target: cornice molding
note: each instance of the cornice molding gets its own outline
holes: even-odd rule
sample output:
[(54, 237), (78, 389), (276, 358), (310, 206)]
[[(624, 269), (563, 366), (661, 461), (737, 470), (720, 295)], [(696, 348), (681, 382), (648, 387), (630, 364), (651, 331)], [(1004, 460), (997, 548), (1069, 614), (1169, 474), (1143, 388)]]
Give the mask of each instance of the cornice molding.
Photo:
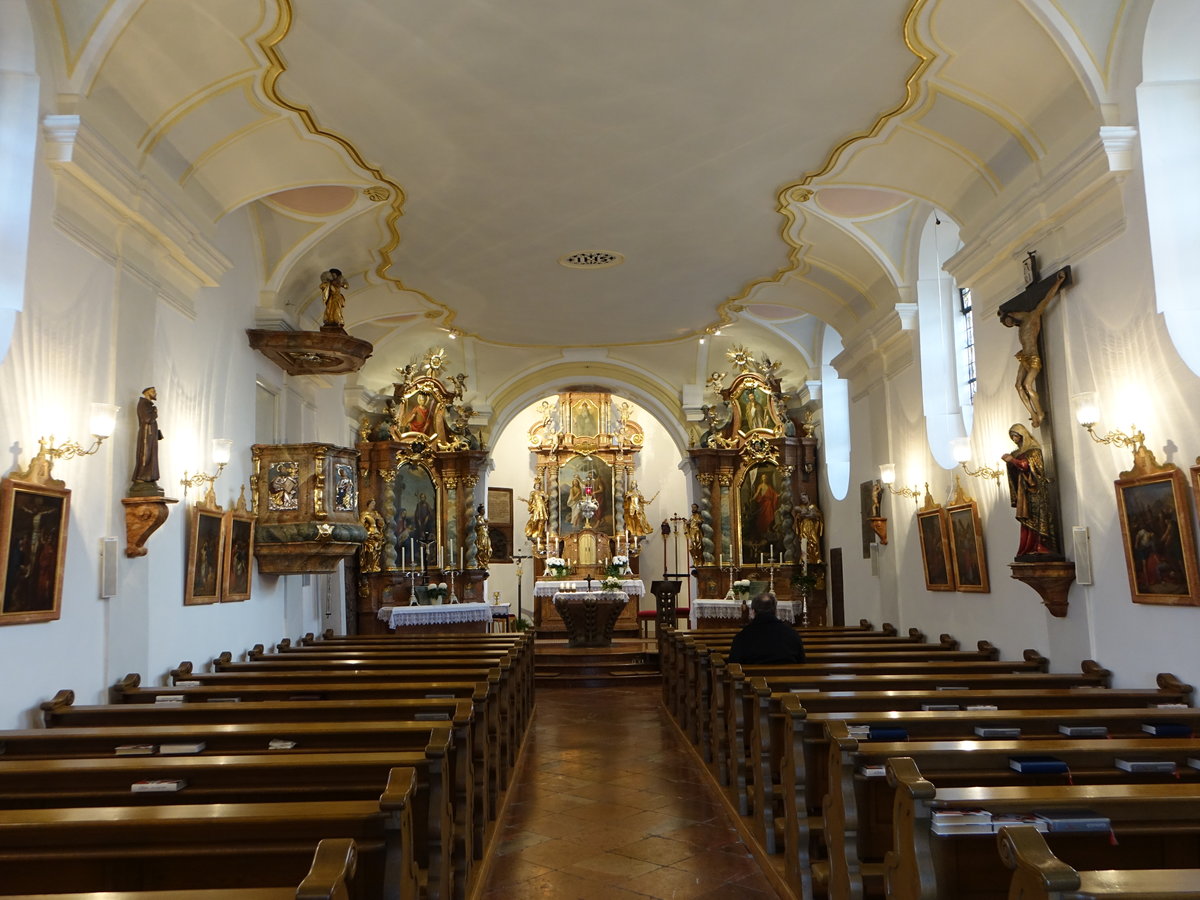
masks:
[[(1043, 267), (1055, 260), (1074, 261), (1123, 232), (1125, 223), (1120, 186), (1125, 173), (1114, 168), (1106, 138), (1131, 139), (1128, 135), (1102, 135), (1098, 131), (1046, 175), (1012, 196), (998, 198), (999, 208), (982, 210), (975, 220), (988, 223), (986, 228), (964, 236), (964, 245), (944, 267), (961, 286), (977, 288), (1005, 267), (1012, 272), (1003, 277), (1020, 285), (1020, 262), (1026, 250), (1042, 249)], [(1053, 232), (1055, 245), (1051, 253), (1039, 246)]]
[(903, 329), (901, 313), (897, 307), (884, 311), (870, 323), (850, 337), (845, 338), (846, 349), (831, 362), (839, 376), (848, 381), (851, 399), (857, 401), (885, 379), (894, 377), (913, 363), (918, 332), (914, 329), (910, 331)]
[[(232, 264), (199, 230), (167, 195), (122, 157), (116, 149), (78, 115), (47, 115), (42, 122), (46, 161), (59, 180), (69, 183), (78, 190), (61, 192), (58, 203), (72, 204), (86, 197), (103, 208), (114, 222), (137, 230), (143, 238), (158, 248), (180, 278), (193, 289), (216, 286)], [(89, 246), (110, 246), (111, 237), (101, 234), (88, 242)], [(89, 219), (75, 218), (77, 225)]]

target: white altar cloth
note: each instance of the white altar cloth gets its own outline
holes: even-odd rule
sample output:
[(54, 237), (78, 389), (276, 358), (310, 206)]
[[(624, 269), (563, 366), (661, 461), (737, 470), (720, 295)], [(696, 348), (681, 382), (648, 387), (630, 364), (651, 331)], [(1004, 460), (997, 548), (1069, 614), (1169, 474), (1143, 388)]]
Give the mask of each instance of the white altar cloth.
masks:
[(498, 608), (489, 603), (474, 602), (423, 606), (384, 606), (379, 609), (377, 618), (388, 623), (389, 628), (408, 626), (458, 623), (469, 622), (490, 622), (493, 617), (493, 610)]
[[(699, 619), (718, 619), (741, 620), (743, 605), (741, 600), (713, 599), (696, 599), (691, 602), (690, 610), (689, 625), (693, 630), (698, 628)], [(777, 601), (777, 616), (782, 621), (793, 623), (795, 615), (794, 608), (794, 601)]]
[[(586, 593), (587, 581), (586, 580), (567, 580), (563, 581), (553, 580), (539, 581), (535, 583), (534, 597), (551, 597), (561, 592), (569, 592), (573, 589), (577, 592)], [(645, 592), (644, 582), (639, 579), (627, 579), (621, 581), (621, 591), (631, 597), (642, 597)], [(592, 584), (598, 587), (602, 579), (593, 578)]]
[(558, 592), (554, 593), (553, 598), (556, 602), (560, 600), (568, 601), (574, 599), (580, 600), (587, 599), (628, 599), (628, 595), (623, 591), (573, 591), (571, 592)]

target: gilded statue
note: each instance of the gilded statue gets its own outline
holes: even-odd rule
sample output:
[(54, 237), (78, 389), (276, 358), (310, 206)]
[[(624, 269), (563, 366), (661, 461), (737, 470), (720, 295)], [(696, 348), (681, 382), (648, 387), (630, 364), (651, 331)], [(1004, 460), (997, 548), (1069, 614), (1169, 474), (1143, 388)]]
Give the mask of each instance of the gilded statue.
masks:
[(320, 275), (320, 288), (324, 304), (323, 327), (328, 326), (339, 328), (344, 327), (344, 316), (345, 298), (342, 291), (350, 286), (340, 270), (335, 268), (331, 268)]
[(1043, 367), (1038, 345), (1044, 312), (1065, 281), (1067, 273), (1065, 269), (1060, 272), (1047, 293), (1031, 311), (1013, 310), (999, 312), (1001, 323), (1007, 327), (1017, 327), (1020, 350), (1015, 356), (1018, 362), (1018, 369), (1015, 386), (1018, 395), (1030, 415), (1030, 422), (1034, 428), (1041, 427), (1044, 415), (1037, 388), (1037, 378)]
[(797, 531), (803, 555), (802, 562), (817, 563), (822, 562), (821, 545), (821, 540), (824, 528), (823, 516), (819, 508), (811, 502), (807, 493), (800, 493), (800, 504), (797, 508), (796, 513)]
[(692, 565), (702, 565), (704, 561), (703, 546), (702, 518), (698, 504), (694, 503), (691, 506), (691, 512), (685, 527), (688, 549)]
[(1045, 471), (1042, 447), (1025, 426), (1015, 423), (1009, 430), (1009, 436), (1016, 446), (1013, 451), (1002, 456), (1007, 468), (1011, 504), (1015, 510), (1015, 516), (1020, 525), (1019, 545), (1016, 558), (1060, 555), (1051, 484)]
[(485, 513), (485, 506), (481, 503), (477, 507), (474, 519), (474, 529), (476, 541), (476, 560), (478, 569), (487, 569), (491, 560), (492, 552), (488, 523)]
[(638, 489), (636, 482), (632, 482), (624, 498), (623, 515), (624, 529), (634, 536), (642, 536), (652, 533), (653, 528), (648, 521), (645, 512), (645, 507), (650, 501), (646, 501)]
[(535, 541), (545, 532), (548, 519), (547, 499), (544, 491), (535, 486), (532, 490), (528, 499), (518, 498), (528, 504), (528, 518), (525, 528), (525, 535), (530, 541)]
[(360, 522), (366, 531), (366, 537), (361, 545), (360, 558), (360, 572), (369, 573), (379, 572), (381, 567), (381, 557), (384, 540), (385, 521), (380, 513), (376, 509), (376, 501), (371, 499), (360, 516)]

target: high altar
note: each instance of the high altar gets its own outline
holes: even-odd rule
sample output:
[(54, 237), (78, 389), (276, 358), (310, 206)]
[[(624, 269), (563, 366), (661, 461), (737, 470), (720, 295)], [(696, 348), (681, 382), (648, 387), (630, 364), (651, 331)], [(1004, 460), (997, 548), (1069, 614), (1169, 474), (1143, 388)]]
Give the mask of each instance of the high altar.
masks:
[(358, 445), (361, 517), (367, 536), (359, 555), (357, 594), (352, 612), (360, 634), (385, 632), (386, 627), (377, 616), (382, 607), (408, 605), (415, 589), (419, 595), (428, 587), (446, 582), (461, 602), (484, 602), (483, 584), (490, 559), (487, 544), (480, 544), (476, 509), (483, 500), (479, 474), (488, 456), (469, 421), (474, 411), (461, 403), (466, 376), (447, 377), (440, 371), (446, 357), (443, 351), (430, 349), (420, 365), (401, 368), (385, 410), (365, 415), (360, 425)]
[(707, 386), (720, 400), (703, 408), (707, 429), (697, 435), (689, 452), (700, 487), (688, 526), (691, 564), (698, 574), (699, 598), (722, 598), (729, 592), (731, 577), (772, 584), (779, 600), (801, 600), (797, 621), (825, 625), (827, 614), (822, 514), (818, 506), (818, 448), (809, 414), (800, 426), (800, 435), (787, 412), (777, 363), (756, 360), (748, 350), (736, 346), (726, 355), (738, 371), (727, 384), (725, 373), (714, 373)]
[[(598, 588), (615, 558), (626, 557), (629, 565), (621, 588), (632, 597), (615, 624), (615, 636), (637, 636), (637, 600), (644, 590), (637, 574), (640, 543), (652, 529), (646, 521), (643, 496), (634, 477), (636, 458), (644, 443), (643, 428), (633, 421), (631, 404), (622, 401), (616, 409), (611, 394), (603, 391), (572, 391), (559, 394), (556, 401), (544, 401), (539, 409), (540, 418), (529, 431), (529, 447), (534, 456), (535, 476), (528, 500), (530, 513), (526, 534), (535, 550), (535, 626), (540, 634), (561, 637), (568, 631), (552, 602), (561, 589), (582, 591)], [(560, 575), (547, 560), (562, 559), (568, 570)]]

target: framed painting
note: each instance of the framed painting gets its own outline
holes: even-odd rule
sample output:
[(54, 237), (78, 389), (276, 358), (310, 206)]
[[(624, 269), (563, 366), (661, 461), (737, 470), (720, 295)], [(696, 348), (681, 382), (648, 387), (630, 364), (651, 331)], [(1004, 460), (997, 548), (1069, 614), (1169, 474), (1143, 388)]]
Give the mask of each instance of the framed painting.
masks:
[(395, 563), (403, 568), (413, 567), (424, 553), (431, 563), (437, 558), (438, 490), (430, 471), (423, 466), (406, 463), (398, 468), (392, 483), (393, 501), (397, 511), (394, 537), (396, 550)]
[(488, 487), (487, 492), (487, 508), (488, 530), (492, 551), (491, 562), (511, 563), (513, 548), (513, 489)]
[(219, 602), (221, 598), (222, 558), (225, 543), (224, 536), (225, 514), (220, 510), (197, 506), (192, 508), (189, 533), (184, 605), (199, 605)]
[[(612, 534), (614, 527), (614, 515), (612, 498), (613, 480), (613, 468), (607, 461), (596, 456), (576, 456), (561, 465), (558, 470), (559, 488), (559, 536), (575, 533), (585, 528), (591, 528), (603, 534)], [(588, 518), (584, 501), (589, 497), (596, 502), (595, 512)]]
[(778, 466), (767, 463), (762, 463), (747, 470), (737, 488), (741, 514), (739, 531), (740, 545), (740, 558), (745, 564), (762, 557), (773, 556), (777, 550), (782, 557), (787, 535), (781, 512), (782, 500), (789, 489)]
[(954, 582), (958, 591), (988, 593), (990, 589), (983, 536), (977, 504), (971, 501), (966, 503), (952, 505), (946, 508)]
[(1138, 474), (1132, 472), (1115, 482), (1123, 545), (1133, 602), (1169, 605), (1200, 605), (1200, 588), (1197, 577), (1197, 559), (1186, 479), (1178, 468), (1165, 468)]
[(224, 530), (222, 577), (220, 600), (224, 602), (248, 600), (251, 596), (252, 568), (256, 515), (243, 509), (234, 509), (225, 513)]
[(927, 591), (955, 591), (954, 576), (950, 551), (946, 510), (940, 506), (918, 511), (917, 516), (923, 563), (923, 569)]
[(0, 480), (0, 552), (3, 556), (0, 572), (0, 626), (59, 620), (69, 511), (70, 491), (64, 487), (7, 477)]

